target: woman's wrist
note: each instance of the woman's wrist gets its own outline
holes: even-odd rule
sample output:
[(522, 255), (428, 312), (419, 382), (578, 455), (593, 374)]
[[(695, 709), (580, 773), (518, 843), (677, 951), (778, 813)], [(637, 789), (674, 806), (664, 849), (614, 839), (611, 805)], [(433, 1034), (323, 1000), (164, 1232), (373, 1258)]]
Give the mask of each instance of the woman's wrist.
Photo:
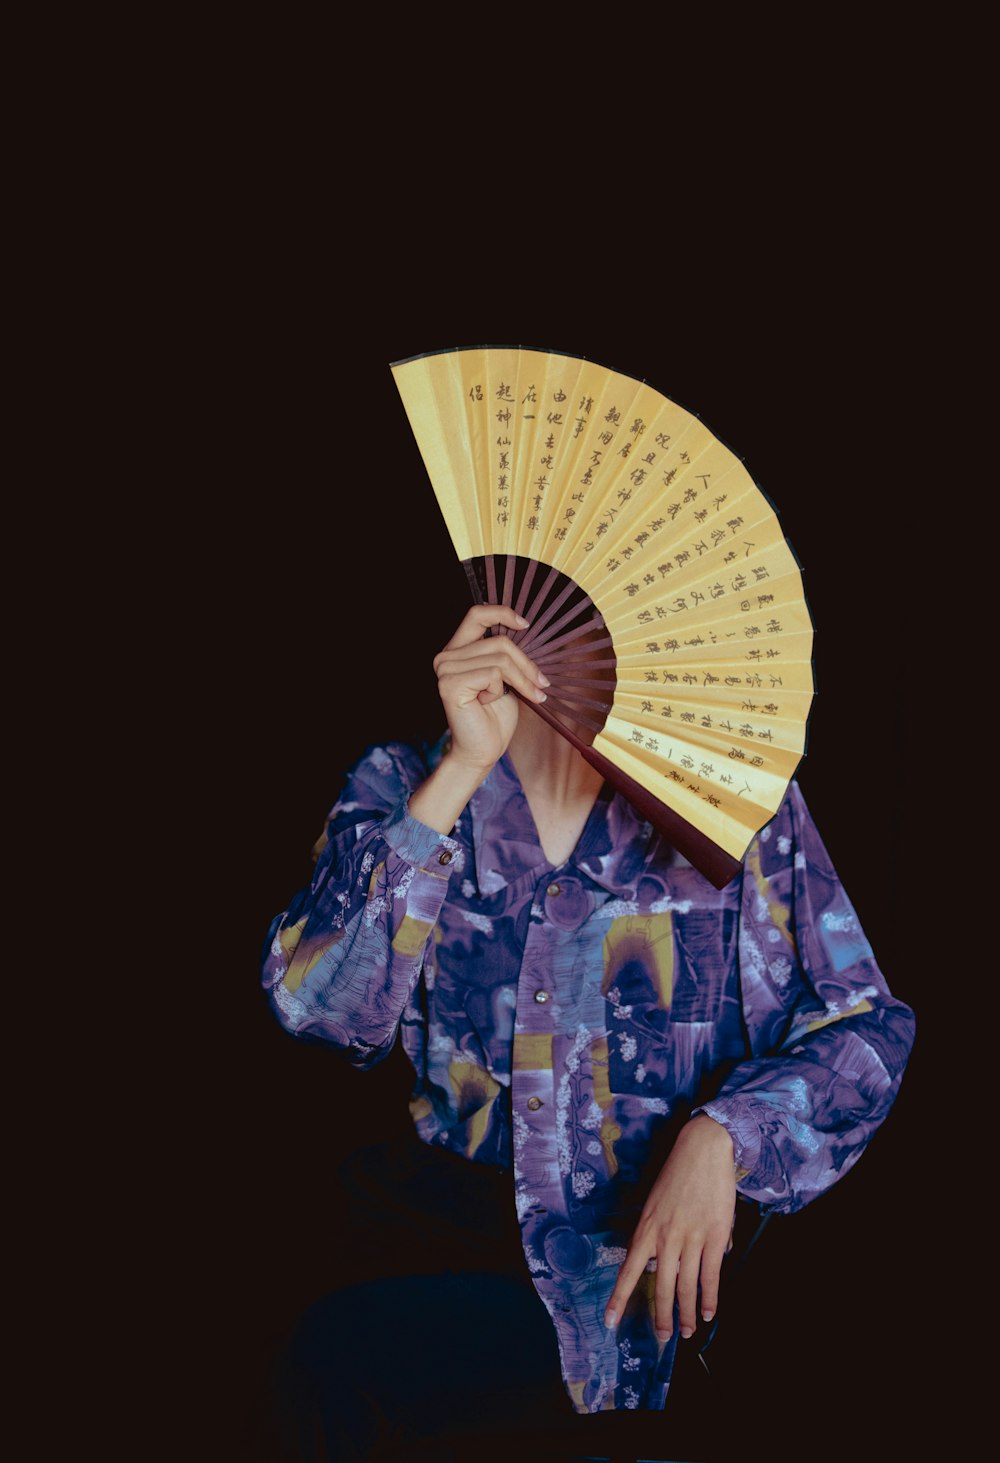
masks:
[(488, 775), (491, 767), (471, 767), (448, 752), (428, 778), (409, 800), (409, 812), (421, 822), (442, 834), (449, 834), (474, 793)]

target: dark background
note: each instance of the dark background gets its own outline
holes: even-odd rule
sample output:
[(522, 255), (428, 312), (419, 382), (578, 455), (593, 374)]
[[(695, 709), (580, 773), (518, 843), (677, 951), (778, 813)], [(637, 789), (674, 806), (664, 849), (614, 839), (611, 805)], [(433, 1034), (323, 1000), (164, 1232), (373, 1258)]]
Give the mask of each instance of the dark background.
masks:
[(30, 677), (11, 676), (11, 721), (43, 754), (35, 773), (10, 762), (41, 848), (15, 851), (31, 880), (10, 919), (9, 1042), (19, 1073), (9, 1117), (32, 1162), (12, 1175), (10, 1268), (24, 1275), (32, 1314), (10, 1329), (39, 1400), (13, 1399), (52, 1455), (52, 1421), (113, 1456), (244, 1460), (261, 1453), (261, 1396), (276, 1347), (302, 1307), (345, 1274), (333, 1167), (356, 1144), (404, 1130), (409, 1077), (400, 1053), (366, 1076), (284, 1035), (268, 1012), (257, 978), (266, 927), (309, 876), (309, 851), (348, 766), (371, 741), (434, 732), (440, 723), (430, 663), (469, 600), (390, 375), (389, 361), (448, 346), (500, 341), (575, 351), (641, 376), (697, 413), (738, 452), (776, 505), (800, 559), (816, 626), (817, 695), (800, 783), (894, 993), (917, 1008), (918, 1042), (896, 1106), (855, 1171), (802, 1213), (772, 1224), (754, 1260), (753, 1294), (725, 1320), (746, 1384), (724, 1408), (736, 1457), (870, 1459), (939, 1441), (948, 1457), (977, 1391), (972, 1333), (990, 1241), (978, 1177), (989, 1128), (969, 1099), (969, 1078), (991, 1073), (986, 962), (953, 948), (963, 929), (987, 939), (991, 889), (983, 829), (977, 681), (951, 660), (967, 631), (988, 441), (967, 382), (984, 350), (977, 108), (963, 27), (861, 29), (824, 15), (818, 38), (750, 15), (693, 37), (671, 16), (650, 35), (617, 14), (581, 27), (490, 13), (484, 45), (467, 23), (371, 10), (337, 14), (328, 36), (255, 20), (167, 27), (81, 70), (88, 104), (26, 117), (27, 154), (48, 125), (73, 174), (36, 166), (42, 219), (22, 200), (16, 225), (39, 246), (14, 291), (30, 318), (31, 350), (14, 350), (18, 390), (30, 397), (31, 470), (13, 478), (12, 504), (39, 515), (11, 536), (8, 568), (27, 571), (17, 619), (40, 622)]
[[(301, 1309), (350, 1270), (339, 1249), (334, 1164), (355, 1146), (404, 1129), (410, 1072), (399, 1050), (371, 1074), (358, 1074), (325, 1049), (292, 1041), (270, 1016), (256, 976), (267, 924), (310, 877), (309, 851), (348, 766), (373, 741), (435, 735), (442, 725), (430, 662), (468, 606), (468, 593), (389, 371), (389, 362), (431, 349), (488, 342), (570, 350), (641, 377), (697, 414), (738, 453), (775, 505), (801, 564), (814, 623), (817, 691), (799, 782), (894, 994), (926, 1012), (933, 973), (918, 925), (926, 912), (922, 810), (907, 807), (911, 734), (904, 701), (912, 654), (905, 582), (907, 443), (919, 427), (919, 404), (904, 366), (914, 347), (913, 321), (891, 287), (891, 253), (859, 259), (836, 279), (799, 271), (794, 288), (774, 264), (765, 276), (728, 268), (676, 274), (649, 244), (542, 290), (526, 264), (515, 277), (481, 279), (475, 253), (442, 238), (440, 251), (392, 252), (376, 270), (357, 236), (333, 276), (317, 242), (300, 261), (283, 249), (281, 278), (240, 310), (226, 288), (205, 349), (220, 340), (220, 382), (197, 399), (215, 445), (198, 470), (209, 491), (190, 493), (191, 539), (173, 590), (184, 604), (196, 704), (178, 755), (197, 787), (186, 871), (195, 894), (183, 948), (187, 1028), (179, 1054), (175, 1122), (186, 1183), (171, 1195), (176, 1266), (163, 1271), (164, 1328), (184, 1331), (185, 1381), (247, 1458), (261, 1445), (260, 1399), (276, 1346)], [(760, 1442), (771, 1458), (804, 1456), (771, 1432), (777, 1406), (786, 1439), (871, 1401), (865, 1444), (832, 1442), (830, 1456), (874, 1457), (904, 1435), (913, 1392), (937, 1365), (926, 1305), (935, 1286), (919, 1243), (926, 1126), (937, 1105), (937, 1077), (926, 1017), (898, 1103), (857, 1168), (805, 1212), (772, 1225), (758, 1251), (749, 1296), (727, 1342), (760, 1415), (732, 1419), (733, 1435)]]

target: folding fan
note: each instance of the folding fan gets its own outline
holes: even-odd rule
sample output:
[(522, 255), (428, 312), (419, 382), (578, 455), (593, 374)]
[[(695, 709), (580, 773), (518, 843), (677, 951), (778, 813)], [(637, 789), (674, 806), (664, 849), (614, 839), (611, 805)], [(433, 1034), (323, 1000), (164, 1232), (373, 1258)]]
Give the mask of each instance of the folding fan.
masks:
[(410, 357), (391, 368), (441, 510), (477, 602), (506, 603), (531, 622), (513, 636), (551, 680), (546, 703), (526, 703), (561, 733), (719, 889), (734, 875), (752, 838), (776, 812), (803, 752), (812, 691), (812, 629), (797, 564), (771, 505), (737, 457), (692, 414), (636, 378), (569, 354), (488, 346)]

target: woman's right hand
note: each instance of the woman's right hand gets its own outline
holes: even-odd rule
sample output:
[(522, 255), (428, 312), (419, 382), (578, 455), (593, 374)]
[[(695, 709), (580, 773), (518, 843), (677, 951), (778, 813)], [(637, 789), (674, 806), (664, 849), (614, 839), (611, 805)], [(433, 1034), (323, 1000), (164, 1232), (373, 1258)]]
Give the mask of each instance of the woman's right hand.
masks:
[(526, 628), (528, 622), (505, 605), (483, 605), (471, 607), (452, 639), (434, 659), (438, 688), (451, 732), (450, 760), (482, 779), (506, 751), (517, 724), (519, 705), (517, 697), (504, 694), (507, 685), (529, 700), (541, 702), (547, 698), (544, 689), (550, 682), (527, 655), (506, 635), (484, 637), (484, 632), (495, 625), (515, 630)]
[(424, 784), (411, 795), (408, 808), (414, 817), (445, 835), (452, 829), (470, 798), (508, 747), (517, 724), (519, 704), (518, 697), (505, 694), (505, 684), (531, 701), (545, 701), (544, 686), (550, 684), (532, 660), (506, 636), (483, 637), (489, 627), (500, 625), (516, 631), (529, 623), (506, 606), (480, 605), (470, 609), (452, 639), (434, 659), (434, 668), (451, 735), (451, 747)]

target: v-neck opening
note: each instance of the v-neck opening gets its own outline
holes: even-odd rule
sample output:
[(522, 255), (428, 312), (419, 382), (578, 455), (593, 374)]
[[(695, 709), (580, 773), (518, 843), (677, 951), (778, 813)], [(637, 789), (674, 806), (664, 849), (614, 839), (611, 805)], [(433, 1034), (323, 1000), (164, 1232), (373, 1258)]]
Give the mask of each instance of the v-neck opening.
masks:
[(618, 897), (631, 898), (642, 870), (652, 852), (649, 827), (626, 800), (606, 781), (599, 790), (576, 844), (563, 864), (553, 864), (542, 849), (533, 813), (512, 761), (505, 751), (472, 798), (466, 815), (472, 862), (469, 875), (482, 895), (488, 895), (526, 879), (539, 879), (564, 866), (572, 866), (577, 873)]
[(559, 862), (552, 862), (543, 846), (534, 813), (526, 792), (508, 751), (504, 751), (500, 759), (507, 776), (513, 780), (523, 801), (534, 841), (542, 857), (542, 864), (546, 870), (553, 872), (569, 865), (577, 866), (577, 856), (584, 848), (597, 817), (603, 822), (613, 791), (605, 780), (599, 788), (573, 847), (569, 854)]
[(526, 817), (530, 830), (531, 839), (542, 857), (534, 867), (551, 871), (560, 866), (552, 863), (544, 850), (533, 811), (522, 783), (508, 751), (505, 751), (499, 760), (505, 774), (514, 784), (517, 790), (517, 794), (523, 802)]

